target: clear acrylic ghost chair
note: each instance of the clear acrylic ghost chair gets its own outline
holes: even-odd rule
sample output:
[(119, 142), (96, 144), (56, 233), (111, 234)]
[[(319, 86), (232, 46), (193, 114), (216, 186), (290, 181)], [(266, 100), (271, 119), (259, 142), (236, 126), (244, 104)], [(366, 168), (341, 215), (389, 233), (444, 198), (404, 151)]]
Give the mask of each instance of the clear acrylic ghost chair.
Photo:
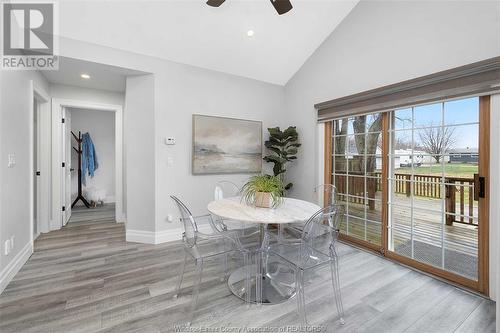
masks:
[[(344, 316), (340, 285), (338, 255), (337, 257), (336, 244), (339, 232), (338, 225), (340, 220), (343, 215), (343, 207), (340, 206), (328, 205), (317, 212), (305, 223), (299, 243), (271, 244), (268, 249), (269, 253), (278, 256), (294, 270), (296, 287), (297, 307), (300, 318), (303, 325), (307, 325), (306, 307), (304, 287), (306, 281), (304, 276), (306, 272), (317, 269), (325, 265), (330, 265), (330, 272), (332, 283), (334, 297), (339, 317), (340, 323), (344, 324)], [(316, 245), (317, 238), (328, 237), (328, 246), (318, 248)]]
[[(229, 254), (236, 252), (243, 256), (243, 263), (244, 267), (249, 267), (249, 251), (245, 250), (239, 242), (238, 238), (235, 238), (233, 233), (223, 232), (218, 232), (211, 234), (201, 233), (198, 229), (198, 222), (202, 220), (207, 220), (211, 225), (214, 223), (211, 215), (206, 215), (195, 217), (181, 200), (174, 196), (170, 196), (177, 206), (180, 213), (180, 220), (183, 226), (184, 231), (182, 237), (184, 248), (184, 259), (179, 277), (173, 298), (177, 298), (179, 294), (183, 279), (188, 258), (191, 256), (194, 260), (196, 271), (190, 308), (188, 318), (188, 326), (193, 320), (199, 296), (199, 288), (202, 280), (203, 266), (206, 260), (221, 257), (225, 258)], [(250, 273), (248, 269), (246, 276), (244, 287), (246, 290), (250, 290)], [(250, 303), (250, 293), (246, 291), (246, 302)]]
[[(258, 228), (254, 226), (247, 226), (244, 222), (226, 219), (220, 217), (214, 216), (215, 224), (215, 228), (219, 231), (231, 231), (238, 232), (240, 237), (247, 237), (257, 235), (258, 231)], [(220, 200), (226, 198), (237, 197), (241, 195), (241, 190), (234, 182), (223, 180), (216, 183), (214, 190), (214, 200)]]
[[(321, 184), (314, 187), (312, 198), (312, 202), (318, 205), (323, 208), (329, 206), (334, 207), (337, 203), (337, 190), (335, 186), (331, 184)], [(305, 223), (294, 223), (286, 225), (287, 230), (292, 234), (300, 237)]]
[[(216, 183), (214, 190), (214, 200), (220, 200), (225, 198), (236, 197), (240, 195), (240, 188), (234, 183), (230, 181), (223, 180)], [(243, 230), (245, 227), (244, 223), (240, 221), (236, 221), (225, 219), (218, 217), (214, 217), (216, 221), (216, 226), (221, 230), (227, 231), (228, 230)]]

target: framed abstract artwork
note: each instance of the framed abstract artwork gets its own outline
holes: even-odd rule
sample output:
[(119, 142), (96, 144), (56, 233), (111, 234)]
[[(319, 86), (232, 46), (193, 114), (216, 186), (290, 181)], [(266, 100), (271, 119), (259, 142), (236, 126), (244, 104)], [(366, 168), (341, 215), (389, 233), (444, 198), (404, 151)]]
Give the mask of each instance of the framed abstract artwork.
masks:
[(262, 122), (247, 120), (203, 115), (193, 114), (193, 121), (192, 174), (206, 174), (249, 173), (260, 173), (262, 170)]

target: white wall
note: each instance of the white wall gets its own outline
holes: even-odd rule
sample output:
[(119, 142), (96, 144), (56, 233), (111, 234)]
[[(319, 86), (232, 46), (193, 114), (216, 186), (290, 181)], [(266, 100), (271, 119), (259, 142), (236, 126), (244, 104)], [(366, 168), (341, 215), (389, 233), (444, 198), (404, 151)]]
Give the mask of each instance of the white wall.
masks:
[[(186, 66), (174, 66), (169, 73), (176, 78), (175, 82), (169, 82), (168, 77), (158, 78), (157, 83), (169, 87), (165, 101), (166, 105), (156, 114), (157, 170), (157, 231), (180, 227), (176, 220), (174, 224), (167, 222), (167, 216), (171, 214), (177, 217), (177, 209), (168, 196), (174, 193), (189, 206), (195, 215), (207, 213), (206, 208), (207, 203), (213, 200), (213, 190), (217, 181), (225, 179), (242, 185), (249, 176), (248, 174), (232, 175), (191, 175), (192, 124), (192, 114), (201, 114), (222, 116), (263, 121), (263, 133), (267, 138), (267, 127), (276, 126), (282, 121), (284, 106), (284, 91), (282, 87), (220, 73), (208, 71)], [(176, 146), (167, 146), (162, 143), (164, 138), (172, 135), (176, 140)], [(167, 167), (167, 160), (170, 156), (173, 161), (173, 167)]]
[[(8, 280), (8, 276), (18, 268), (16, 266), (26, 258), (27, 253), (31, 254), (31, 238), (30, 231), (32, 220), (32, 214), (30, 210), (31, 190), (31, 181), (34, 177), (31, 162), (33, 154), (31, 147), (32, 138), (30, 133), (33, 122), (32, 114), (33, 98), (31, 79), (44, 90), (48, 92), (48, 85), (44, 78), (38, 73), (33, 71), (0, 71), (0, 204), (0, 243), (2, 250), (0, 256), (0, 291), (5, 287), (4, 282)], [(13, 236), (15, 237), (14, 248), (8, 256), (4, 255), (3, 247), (6, 240)], [(16, 166), (7, 169), (7, 156), (12, 153), (16, 156)]]
[[(323, 181), (321, 171), (322, 161), (322, 153), (315, 149), (322, 138), (321, 133), (317, 133), (316, 114), (313, 104), (444, 70), (500, 55), (500, 2), (462, 1), (449, 2), (375, 1), (361, 1), (286, 85), (287, 121), (297, 125), (302, 137), (303, 146), (296, 167), (291, 170), (291, 176), (296, 185), (292, 193), (294, 197), (307, 198), (314, 185)], [(492, 140), (492, 147), (500, 147), (500, 138), (496, 135)], [(498, 266), (498, 249), (491, 249), (491, 255), (497, 260), (494, 266)], [(495, 224), (500, 218), (498, 212), (491, 219), (491, 224)], [(491, 244), (496, 243), (498, 239), (492, 234)], [(498, 196), (498, 185), (494, 190)], [(490, 281), (494, 283), (494, 275)]]
[[(83, 186), (83, 191), (91, 186), (106, 191), (106, 196), (105, 203), (115, 202), (115, 112), (77, 109), (69, 109), (71, 114), (71, 127), (73, 132), (78, 136), (78, 132), (84, 133), (89, 132), (95, 147), (98, 163), (98, 167), (93, 178), (87, 175), (86, 180), (86, 186)], [(71, 167), (74, 171), (71, 176), (71, 183), (72, 201), (76, 198), (78, 191), (78, 154), (72, 149)], [(72, 139), (71, 143), (73, 147), (77, 147), (76, 141)], [(84, 205), (81, 201), (77, 205)]]
[(97, 89), (91, 89), (73, 86), (56, 84), (50, 84), (50, 95), (52, 98), (69, 99), (97, 103), (117, 105), (124, 105), (124, 98), (125, 98), (123, 93), (116, 92)]
[(156, 191), (157, 184), (155, 170), (155, 107), (154, 100), (155, 82), (152, 74), (127, 78), (126, 104), (124, 114), (125, 157), (127, 224), (127, 241), (148, 241), (138, 237), (142, 234), (150, 235), (155, 232), (155, 208), (157, 204)]

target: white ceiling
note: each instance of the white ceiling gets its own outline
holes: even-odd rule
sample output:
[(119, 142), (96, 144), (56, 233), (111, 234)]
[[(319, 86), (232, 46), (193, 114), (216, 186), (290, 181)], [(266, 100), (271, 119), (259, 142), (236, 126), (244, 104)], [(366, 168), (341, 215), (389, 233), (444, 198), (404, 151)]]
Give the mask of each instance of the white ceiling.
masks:
[[(55, 71), (40, 71), (50, 83), (74, 86), (86, 88), (105, 90), (117, 92), (125, 92), (125, 84), (126, 76), (145, 74), (144, 73), (132, 70), (80, 60), (64, 57), (59, 57), (59, 70)], [(90, 75), (90, 79), (85, 79), (81, 78), (81, 74), (86, 74)]]
[[(291, 78), (307, 59), (352, 9), (359, 0), (340, 1), (336, 0), (292, 0), (293, 8), (289, 13), (279, 16), (274, 9), (269, 0), (227, 0), (220, 8), (213, 8), (206, 5), (204, 0), (122, 1), (73, 1), (59, 1), (60, 32), (62, 36), (115, 48), (158, 57), (182, 63), (283, 85)], [(254, 30), (255, 34), (251, 39), (246, 35), (249, 29)]]

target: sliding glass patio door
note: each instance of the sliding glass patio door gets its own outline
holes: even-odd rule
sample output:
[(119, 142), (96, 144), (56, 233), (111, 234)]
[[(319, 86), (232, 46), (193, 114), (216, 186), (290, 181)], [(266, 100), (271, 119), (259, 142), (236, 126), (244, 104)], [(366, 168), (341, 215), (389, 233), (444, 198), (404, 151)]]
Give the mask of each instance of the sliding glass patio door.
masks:
[(325, 164), (325, 179), (337, 187), (339, 202), (345, 206), (346, 213), (341, 223), (341, 235), (344, 239), (380, 252), (391, 258), (487, 294), (488, 290), (488, 219), (489, 113), (489, 96), (459, 99), (366, 115), (349, 117), (332, 121), (326, 128), (327, 138), (327, 154), (332, 164)]
[(330, 181), (337, 187), (338, 199), (344, 206), (346, 214), (340, 225), (343, 235), (353, 240), (360, 241), (368, 246), (377, 249), (382, 245), (382, 201), (381, 192), (382, 146), (382, 135), (383, 113), (365, 115), (336, 120), (333, 123), (333, 133), (332, 138), (333, 152), (332, 177)]

